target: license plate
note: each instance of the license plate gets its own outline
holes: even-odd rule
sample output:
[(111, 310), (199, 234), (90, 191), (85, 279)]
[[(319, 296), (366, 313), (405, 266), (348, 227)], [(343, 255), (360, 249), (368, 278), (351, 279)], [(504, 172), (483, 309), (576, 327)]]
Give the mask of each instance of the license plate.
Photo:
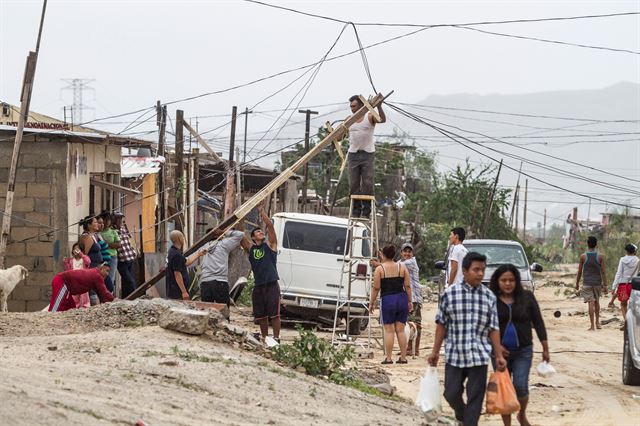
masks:
[(299, 301), (299, 305), (302, 307), (313, 308), (317, 308), (320, 302), (316, 299), (300, 298)]

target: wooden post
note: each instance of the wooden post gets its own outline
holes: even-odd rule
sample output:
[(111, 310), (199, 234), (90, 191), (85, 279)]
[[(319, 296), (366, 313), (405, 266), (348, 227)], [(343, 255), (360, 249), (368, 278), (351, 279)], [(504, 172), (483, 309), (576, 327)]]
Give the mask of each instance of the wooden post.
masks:
[(159, 99), (156, 106), (157, 116), (157, 125), (159, 129), (158, 146), (157, 155), (165, 158), (165, 163), (161, 165), (158, 177), (158, 215), (157, 250), (163, 253), (167, 251), (166, 243), (167, 241), (167, 227), (166, 218), (168, 217), (167, 208), (166, 179), (166, 173), (167, 161), (165, 149), (166, 137), (166, 126), (167, 110), (166, 105), (162, 105)]
[(546, 241), (546, 228), (547, 214), (547, 210), (545, 207), (544, 211), (543, 222), (543, 243), (547, 242)]
[[(245, 109), (244, 116), (244, 136), (243, 153), (243, 157), (242, 164), (246, 163), (247, 140), (248, 120), (248, 114), (253, 112), (246, 107)], [(240, 156), (238, 155), (236, 156), (238, 161), (240, 160)]]
[(224, 202), (224, 218), (226, 219), (231, 215), (234, 210), (234, 193), (235, 189), (234, 180), (235, 179), (234, 172), (235, 163), (234, 162), (235, 138), (237, 114), (237, 106), (233, 106), (232, 110), (231, 133), (230, 138), (229, 161), (226, 178), (226, 184)]
[(519, 209), (520, 187), (519, 184), (516, 188), (515, 212), (515, 234), (517, 237), (518, 233), (518, 229)]
[(522, 167), (522, 162), (521, 162), (516, 185), (515, 189), (512, 203), (512, 207), (510, 217), (509, 225), (512, 226), (514, 221), (514, 216), (516, 204), (516, 200), (519, 195), (519, 185)]
[(496, 192), (497, 190), (497, 186), (503, 162), (503, 160), (501, 159), (498, 170), (490, 196), (489, 204), (486, 212), (485, 217), (482, 233), (482, 237), (486, 239), (486, 236), (489, 224)]
[[(334, 141), (342, 139), (350, 126), (362, 119), (368, 111), (366, 107), (363, 106), (355, 113), (336, 128), (310, 150), (308, 154), (299, 159), (290, 167), (283, 171), (274, 179), (233, 212), (231, 216), (227, 218), (217, 225), (217, 227), (207, 234), (184, 252), (184, 256), (189, 256), (205, 244), (214, 239), (214, 231), (225, 232), (240, 221), (256, 207), (266, 199), (278, 188), (282, 185), (300, 169), (305, 164), (321, 152), (323, 149)], [(133, 300), (145, 294), (147, 290), (157, 283), (165, 274), (163, 269), (153, 277), (141, 285), (132, 293), (126, 299)], [(378, 94), (370, 102), (373, 107), (377, 106), (393, 92), (385, 96)]]
[(184, 136), (183, 138), (184, 115), (182, 110), (176, 110), (176, 116), (175, 139), (175, 156), (176, 166), (174, 186), (174, 190), (176, 194), (176, 201), (178, 214), (175, 221), (175, 229), (182, 231), (184, 228), (184, 205), (183, 200), (186, 189), (184, 174), (183, 159), (184, 161)]
[(525, 191), (524, 198), (523, 219), (523, 234), (522, 238), (524, 242), (526, 239), (526, 234), (527, 214), (527, 208), (528, 188), (528, 179), (525, 179)]
[[(317, 111), (313, 111), (307, 109), (297, 111), (306, 115), (305, 124), (305, 154), (309, 153), (310, 124), (310, 116), (319, 114)], [(302, 213), (306, 212), (307, 197), (308, 183), (308, 162), (304, 166), (302, 194), (302, 206), (301, 211)]]
[(4, 269), (7, 244), (10, 237), (11, 223), (17, 166), (23, 136), (24, 126), (28, 118), (30, 104), (41, 38), (47, 4), (47, 0), (44, 0), (41, 14), (41, 18), (35, 52), (29, 52), (26, 63), (21, 94), (21, 102), (20, 113), (18, 121), (9, 171), (7, 186), (6, 198), (0, 234), (0, 269)]
[[(236, 192), (236, 199), (235, 201), (237, 206), (241, 205), (243, 201), (243, 192), (241, 174), (240, 165), (239, 165), (235, 168), (236, 172), (236, 185), (237, 183)], [(236, 157), (239, 161), (240, 155), (240, 149), (236, 147)]]

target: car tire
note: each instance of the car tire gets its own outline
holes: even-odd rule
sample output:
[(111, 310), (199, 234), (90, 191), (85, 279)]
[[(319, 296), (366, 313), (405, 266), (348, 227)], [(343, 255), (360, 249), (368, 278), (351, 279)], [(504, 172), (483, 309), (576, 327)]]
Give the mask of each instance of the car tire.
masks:
[(631, 354), (631, 343), (628, 336), (628, 331), (625, 326), (624, 339), (623, 353), (622, 372), (622, 381), (624, 385), (640, 386), (640, 369), (636, 368), (633, 362)]

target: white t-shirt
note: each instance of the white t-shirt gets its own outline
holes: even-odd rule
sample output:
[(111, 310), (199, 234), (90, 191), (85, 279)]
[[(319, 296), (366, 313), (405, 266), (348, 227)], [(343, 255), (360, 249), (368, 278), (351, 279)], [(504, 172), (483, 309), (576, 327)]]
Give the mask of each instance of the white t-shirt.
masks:
[(446, 279), (447, 284), (451, 273), (451, 262), (456, 260), (457, 264), (456, 274), (452, 284), (459, 284), (463, 282), (462, 262), (468, 251), (462, 244), (458, 244), (451, 247), (450, 252), (448, 259)]

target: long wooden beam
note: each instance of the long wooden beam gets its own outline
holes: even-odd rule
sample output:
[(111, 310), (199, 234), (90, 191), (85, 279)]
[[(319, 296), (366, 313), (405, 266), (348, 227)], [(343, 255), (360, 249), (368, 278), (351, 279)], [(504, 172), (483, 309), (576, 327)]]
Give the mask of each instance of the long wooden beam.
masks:
[(199, 144), (203, 146), (207, 151), (216, 161), (220, 162), (224, 161), (218, 155), (204, 140), (186, 121), (183, 121), (183, 125), (186, 130), (197, 140)]
[[(242, 205), (230, 216), (223, 221), (214, 229), (200, 239), (184, 252), (184, 256), (189, 256), (205, 244), (213, 240), (215, 231), (224, 233), (240, 221), (256, 207), (266, 199), (279, 187), (282, 185), (291, 177), (303, 166), (322, 151), (325, 147), (337, 140), (341, 140), (347, 132), (349, 127), (363, 118), (369, 111), (366, 106), (363, 106), (346, 120), (339, 125), (309, 151), (291, 166), (283, 171), (268, 184), (255, 194)], [(163, 269), (153, 277), (139, 287), (126, 298), (129, 300), (133, 300), (145, 294), (145, 292), (163, 278), (165, 274)], [(393, 91), (385, 96), (378, 94), (369, 101), (370, 106), (374, 108), (381, 104), (385, 99), (393, 93)]]

